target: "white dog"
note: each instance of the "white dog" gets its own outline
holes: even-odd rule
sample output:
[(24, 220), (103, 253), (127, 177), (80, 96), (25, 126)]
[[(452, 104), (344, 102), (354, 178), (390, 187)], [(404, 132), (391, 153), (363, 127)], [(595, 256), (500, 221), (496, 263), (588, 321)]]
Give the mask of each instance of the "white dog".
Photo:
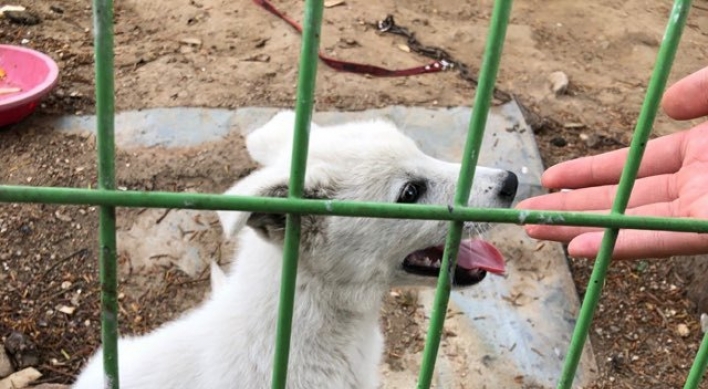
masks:
[[(379, 387), (378, 368), (384, 345), (378, 318), (383, 296), (392, 285), (417, 284), (427, 279), (434, 281), (440, 267), (441, 247), (445, 240), (448, 223), (443, 221), (303, 216), (300, 256), (297, 279), (288, 380), (289, 389), (373, 389)], [(273, 213), (220, 212), (219, 216), (227, 237), (239, 232), (239, 250), (233, 270), (225, 278), (215, 277), (215, 289), (210, 298), (199, 307), (148, 335), (119, 341), (120, 384), (123, 389), (266, 389), (270, 386), (279, 298), (285, 215)], [(461, 165), (437, 160), (424, 154), (390, 122), (374, 120), (329, 127), (312, 126), (305, 187), (305, 198), (451, 205)], [(263, 167), (242, 180), (226, 193), (237, 195), (287, 196), (294, 113), (284, 111), (247, 137), (248, 151)], [(503, 259), (494, 247), (478, 239), (466, 239), (460, 247), (457, 269), (452, 272), (455, 285), (465, 286), (480, 282), (487, 272), (500, 273), (504, 271)], [(469, 204), (476, 207), (509, 207), (517, 189), (517, 177), (506, 171), (479, 167)], [(103, 374), (100, 359), (94, 356), (78, 379), (74, 389), (98, 389), (103, 387)], [(486, 224), (465, 223), (469, 237), (487, 229)]]

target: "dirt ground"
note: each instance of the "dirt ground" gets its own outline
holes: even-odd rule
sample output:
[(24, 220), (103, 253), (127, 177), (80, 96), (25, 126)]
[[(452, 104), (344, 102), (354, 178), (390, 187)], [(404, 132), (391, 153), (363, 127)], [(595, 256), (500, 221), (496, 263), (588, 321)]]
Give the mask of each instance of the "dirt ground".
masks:
[[(669, 1), (607, 0), (597, 2), (517, 0), (514, 5), (497, 87), (512, 94), (534, 114), (533, 126), (546, 165), (627, 145), (671, 5)], [(119, 110), (182, 106), (221, 107), (263, 106), (292, 107), (296, 82), (299, 36), (280, 20), (246, 0), (157, 0), (150, 2), (127, 0), (116, 3), (116, 102)], [(98, 292), (96, 278), (96, 210), (91, 207), (59, 207), (40, 205), (0, 205), (0, 338), (18, 330), (36, 343), (45, 382), (69, 382), (98, 342)], [(676, 270), (676, 261), (645, 260), (613, 264), (591, 335), (601, 373), (595, 388), (672, 388), (681, 386), (701, 338), (696, 311), (686, 297), (687, 281)], [(430, 62), (405, 48), (403, 38), (377, 33), (370, 24), (392, 13), (397, 23), (411, 29), (422, 43), (443, 48), (477, 73), (493, 1), (348, 1), (326, 10), (321, 45), (324, 52), (336, 58), (394, 68), (417, 66)], [(38, 115), (91, 113), (93, 106), (92, 12), (86, 0), (14, 0), (38, 16), (40, 24), (24, 25), (0, 18), (0, 42), (25, 45), (48, 53), (61, 67), (61, 83), (44, 102)], [(204, 149), (165, 150), (133, 150), (118, 154), (119, 185), (132, 189), (219, 192), (254, 167), (244, 154), (241, 139), (228, 139)], [(0, 183), (84, 187), (95, 185), (94, 138), (60, 135), (44, 127), (28, 131), (8, 130), (0, 133)], [(319, 66), (316, 109), (360, 110), (388, 105), (443, 106), (470, 105), (475, 88), (452, 72), (404, 78), (382, 79), (338, 72)], [(205, 276), (193, 279), (167, 263), (153, 269), (162, 282), (146, 288), (123, 262), (120, 320), (123, 332), (145, 332), (197, 302), (206, 288)], [(400, 290), (387, 298), (385, 320), (389, 369), (405, 369), (401, 356), (419, 351), (422, 337), (414, 292)], [(695, 0), (671, 80), (704, 66), (708, 51), (708, 1)], [(581, 297), (592, 266), (587, 260), (569, 261)], [(550, 91), (548, 75), (563, 70), (571, 80), (567, 92), (559, 97)], [(691, 123), (675, 123), (660, 114), (655, 133), (664, 134), (688, 127)], [(276, 1), (276, 5), (300, 20), (302, 1)], [(119, 213), (120, 226), (127, 230), (142, 209)]]

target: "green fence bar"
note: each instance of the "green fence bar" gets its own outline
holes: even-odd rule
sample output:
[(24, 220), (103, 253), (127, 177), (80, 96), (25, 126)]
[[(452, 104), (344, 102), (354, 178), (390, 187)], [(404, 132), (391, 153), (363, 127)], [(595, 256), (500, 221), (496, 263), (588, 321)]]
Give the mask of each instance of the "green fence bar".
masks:
[(689, 218), (668, 218), (557, 211), (536, 211), (509, 209), (496, 209), (461, 207), (450, 208), (440, 205), (402, 204), (330, 200), (294, 199), (183, 193), (93, 190), (70, 188), (58, 188), (0, 185), (0, 202), (131, 207), (219, 210), (229, 210), (324, 215), (336, 216), (459, 221), (475, 221), (496, 223), (562, 225), (672, 231), (698, 233), (708, 233), (708, 220)]
[(684, 389), (697, 389), (705, 372), (708, 365), (708, 327), (708, 317), (704, 313), (701, 317), (701, 324), (703, 335), (702, 341), (687, 378)]
[[(627, 206), (637, 175), (641, 161), (653, 124), (678, 46), (691, 4), (691, 0), (676, 0), (670, 15), (663, 41), (659, 49), (657, 60), (649, 84), (648, 89), (635, 129), (627, 161), (622, 173), (612, 209), (612, 214), (623, 214)], [(558, 386), (559, 389), (566, 389), (571, 387), (588, 333), (594, 312), (598, 303), (618, 234), (618, 228), (608, 228), (604, 235), (580, 311)]]
[[(98, 168), (98, 189), (115, 189), (114, 134), (114, 78), (113, 37), (113, 0), (93, 0), (95, 56), (95, 68)], [(99, 269), (101, 288), (101, 320), (104, 370), (105, 376), (104, 388), (119, 389), (117, 334), (118, 330), (117, 315), (117, 296), (116, 231), (115, 208), (111, 206), (101, 206), (99, 212)]]
[[(509, 19), (512, 4), (512, 0), (497, 0), (495, 3), (474, 102), (474, 106), (470, 122), (469, 129), (464, 151), (464, 156), (454, 199), (454, 207), (467, 206), (489, 111)], [(463, 229), (463, 222), (454, 221), (449, 224), (449, 232), (445, 243), (444, 252), (437, 284), (436, 292), (431, 314), (431, 320), (426, 339), (426, 343), (417, 385), (418, 389), (426, 389), (430, 388), (444, 324), (451, 287), (451, 276), (454, 272), (457, 260), (457, 255)]]
[[(489, 31), (462, 164), (453, 206), (302, 199), (318, 61), (317, 57), (323, 12), (323, 0), (307, 0), (305, 5), (303, 40), (300, 59), (295, 123), (288, 198), (270, 198), (208, 194), (127, 191), (115, 191), (113, 0), (93, 0), (95, 48), (98, 173), (98, 189), (56, 188), (0, 185), (0, 202), (88, 205), (99, 206), (99, 255), (103, 357), (106, 389), (119, 389), (117, 337), (117, 289), (115, 207), (134, 207), (282, 212), (287, 214), (286, 229), (272, 383), (274, 389), (286, 389), (300, 239), (300, 215), (309, 214), (351, 217), (444, 220), (451, 222), (441, 269), (454, 269), (464, 221), (523, 224), (544, 224), (601, 227), (606, 229), (580, 311), (557, 388), (565, 389), (571, 387), (611, 260), (619, 229), (659, 230), (708, 234), (708, 220), (633, 216), (624, 215), (637, 174), (691, 5), (691, 0), (675, 0), (634, 133), (627, 162), (623, 170), (615, 200), (610, 214), (572, 212), (469, 208), (467, 203), (474, 177), (512, 5), (512, 0), (496, 0)], [(431, 384), (451, 289), (451, 271), (441, 271), (438, 282), (417, 388), (428, 389)], [(685, 389), (697, 389), (708, 364), (708, 335), (704, 330), (704, 337), (686, 381)]]
[[(305, 4), (302, 47), (300, 57), (295, 126), (294, 133), (288, 199), (293, 200), (300, 199), (303, 194), (308, 149), (309, 133), (312, 114), (318, 57), (318, 51), (324, 5), (322, 0), (307, 0)], [(285, 389), (286, 385), (292, 324), (301, 231), (300, 214), (288, 213), (286, 219), (286, 228), (284, 242), (283, 268), (281, 278), (280, 294), (272, 384), (272, 389)]]

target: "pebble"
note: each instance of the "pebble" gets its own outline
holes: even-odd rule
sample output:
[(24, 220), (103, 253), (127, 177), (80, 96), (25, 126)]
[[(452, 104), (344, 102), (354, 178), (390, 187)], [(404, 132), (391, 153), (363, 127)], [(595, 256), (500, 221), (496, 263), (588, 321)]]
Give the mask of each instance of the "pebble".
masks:
[(682, 337), (688, 337), (690, 333), (690, 331), (687, 325), (683, 323), (677, 325), (677, 333)]
[(14, 373), (6, 378), (0, 380), (0, 389), (19, 389), (24, 388), (28, 386), (35, 381), (39, 379), (42, 375), (39, 371), (31, 367), (29, 367)]
[(8, 356), (5, 350), (4, 346), (0, 345), (0, 379), (8, 376), (14, 372), (12, 365)]
[(27, 10), (18, 11), (16, 10), (7, 10), (1, 14), (12, 23), (21, 25), (30, 26), (38, 24), (41, 22), (40, 18), (35, 14)]
[(63, 313), (67, 315), (72, 315), (74, 312), (76, 308), (75, 307), (71, 307), (62, 305), (57, 308), (58, 311)]
[(551, 85), (551, 89), (557, 96), (565, 94), (569, 85), (569, 81), (568, 77), (563, 71), (557, 71), (552, 73), (547, 77)]
[(558, 136), (555, 137), (551, 139), (551, 144), (554, 146), (559, 147), (563, 147), (567, 145), (567, 141), (562, 137)]
[(594, 148), (598, 146), (601, 142), (602, 141), (601, 139), (598, 135), (594, 134), (589, 134), (581, 133), (579, 136), (581, 140), (583, 140), (589, 148)]
[(269, 55), (261, 53), (262, 54), (257, 54), (246, 58), (242, 61), (251, 62), (270, 62), (271, 57)]
[(8, 355), (14, 360), (16, 366), (20, 369), (31, 366), (37, 366), (39, 363), (39, 356), (36, 345), (24, 334), (17, 332), (12, 332), (7, 338), (4, 345)]
[(202, 45), (202, 40), (198, 38), (188, 37), (189, 38), (184, 38), (180, 40), (180, 43), (195, 47), (201, 47)]
[(56, 211), (55, 211), (54, 215), (58, 220), (66, 222), (71, 222), (72, 220), (72, 218), (68, 215), (62, 213), (58, 210)]

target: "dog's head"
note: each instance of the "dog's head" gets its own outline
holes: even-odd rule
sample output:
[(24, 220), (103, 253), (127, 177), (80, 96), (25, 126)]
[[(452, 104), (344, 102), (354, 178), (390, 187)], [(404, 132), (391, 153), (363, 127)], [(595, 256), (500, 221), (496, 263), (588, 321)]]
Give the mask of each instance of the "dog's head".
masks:
[[(304, 198), (447, 205), (452, 203), (461, 165), (445, 162), (425, 155), (412, 140), (401, 133), (390, 122), (375, 120), (322, 128), (312, 123), (304, 194)], [(419, 284), (427, 278), (432, 285), (439, 271), (443, 245), (448, 231), (448, 222), (440, 221), (346, 217), (302, 216), (302, 229), (300, 271), (308, 271), (319, 277), (325, 277), (337, 282)], [(294, 116), (293, 112), (284, 112), (275, 116), (269, 123), (248, 135), (246, 142), (250, 154), (262, 167), (235, 185), (226, 194), (277, 197), (287, 197)], [(487, 272), (500, 273), (504, 271), (504, 260), (494, 247), (477, 237), (488, 228), (487, 223), (465, 223), (464, 239), (459, 249), (457, 268), (454, 273), (454, 283), (461, 286), (474, 284), (482, 280)], [(509, 207), (516, 193), (517, 181), (515, 174), (502, 170), (478, 167), (469, 202), (472, 207)], [(260, 237), (276, 245), (283, 245), (286, 215), (274, 213), (254, 213), (221, 211), (219, 215), (226, 237), (233, 235), (245, 225), (254, 229)]]

